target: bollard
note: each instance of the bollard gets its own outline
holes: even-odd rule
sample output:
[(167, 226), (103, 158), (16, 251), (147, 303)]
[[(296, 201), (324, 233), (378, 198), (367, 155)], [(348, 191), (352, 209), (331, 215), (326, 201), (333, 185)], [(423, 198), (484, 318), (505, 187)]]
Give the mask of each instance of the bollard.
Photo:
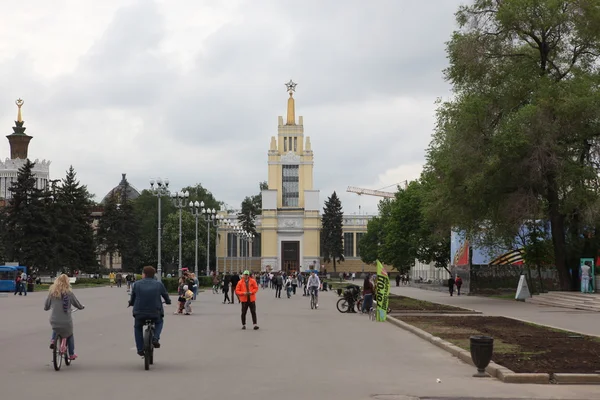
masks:
[(486, 367), (488, 366), (491, 360), (493, 352), (493, 344), (494, 338), (487, 336), (470, 336), (470, 347), (471, 357), (473, 362), (477, 368), (478, 372), (472, 376), (477, 377), (489, 377), (485, 372)]

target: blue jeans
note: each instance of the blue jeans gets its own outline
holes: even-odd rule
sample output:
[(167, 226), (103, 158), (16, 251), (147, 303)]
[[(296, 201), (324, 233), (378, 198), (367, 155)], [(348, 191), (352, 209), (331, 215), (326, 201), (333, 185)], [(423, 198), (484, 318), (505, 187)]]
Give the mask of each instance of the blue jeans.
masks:
[(366, 294), (365, 296), (364, 294), (364, 299), (362, 307), (362, 311), (363, 313), (368, 312), (373, 305), (373, 294)]
[[(72, 334), (68, 339), (67, 337), (67, 342), (68, 350), (70, 355), (74, 355), (75, 354), (74, 343), (74, 337)], [(55, 346), (59, 346), (62, 344), (60, 343), (56, 343), (56, 336), (58, 335), (53, 330), (51, 338), (53, 342), (54, 340), (55, 342)]]
[[(135, 318), (134, 328), (134, 332), (137, 351), (140, 352), (144, 350), (143, 336), (143, 332), (144, 322), (150, 318)], [(164, 320), (161, 318), (156, 318), (155, 322), (154, 341), (159, 341), (160, 337), (163, 327)]]

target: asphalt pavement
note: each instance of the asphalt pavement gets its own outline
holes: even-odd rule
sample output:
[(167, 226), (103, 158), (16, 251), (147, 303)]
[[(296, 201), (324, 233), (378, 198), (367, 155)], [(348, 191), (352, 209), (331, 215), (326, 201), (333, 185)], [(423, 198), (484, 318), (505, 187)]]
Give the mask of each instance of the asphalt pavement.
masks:
[(76, 289), (75, 294), (87, 308), (73, 315), (77, 360), (57, 373), (51, 364), (49, 313), (42, 311), (46, 293), (31, 293), (26, 297), (9, 295), (0, 297), (0, 398), (63, 400), (69, 397), (83, 397), (87, 400), (122, 399), (169, 400), (212, 399), (299, 399), (358, 400), (375, 399), (398, 400), (409, 398), (434, 399), (484, 398), (505, 399), (600, 399), (598, 386), (510, 385), (491, 379), (473, 379), (474, 369), (431, 344), (391, 324), (372, 322), (362, 315), (339, 313), (336, 309), (337, 294), (331, 292), (321, 293), (319, 310), (311, 311), (308, 297), (297, 296), (276, 299), (271, 289), (259, 291), (257, 303), (260, 330), (241, 330), (240, 305), (222, 304), (222, 296), (204, 291), (194, 304), (194, 315), (174, 316), (175, 305), (167, 307), (161, 348), (155, 351), (155, 362), (150, 371), (144, 371), (142, 359), (135, 354), (131, 309), (126, 309), (128, 297), (125, 288), (107, 288)]

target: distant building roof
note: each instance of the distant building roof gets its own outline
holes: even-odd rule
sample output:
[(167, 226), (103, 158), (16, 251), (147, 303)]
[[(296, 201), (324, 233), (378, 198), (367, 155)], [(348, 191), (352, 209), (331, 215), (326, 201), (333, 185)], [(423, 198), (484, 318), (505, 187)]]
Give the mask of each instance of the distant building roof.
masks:
[(101, 202), (101, 204), (105, 204), (108, 199), (115, 193), (120, 193), (124, 190), (126, 190), (127, 198), (130, 200), (134, 200), (140, 196), (140, 192), (127, 181), (125, 172), (123, 173), (121, 182), (107, 193)]

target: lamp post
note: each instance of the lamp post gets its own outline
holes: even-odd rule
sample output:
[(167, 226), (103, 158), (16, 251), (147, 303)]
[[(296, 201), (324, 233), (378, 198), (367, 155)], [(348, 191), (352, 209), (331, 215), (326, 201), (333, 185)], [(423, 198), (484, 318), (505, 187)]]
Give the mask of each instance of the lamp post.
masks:
[(158, 232), (157, 265), (158, 280), (160, 281), (162, 277), (161, 256), (161, 241), (162, 237), (161, 235), (162, 231), (161, 224), (161, 197), (165, 196), (169, 196), (169, 179), (162, 180), (161, 178), (157, 178), (155, 182), (154, 178), (150, 180), (150, 185), (151, 187), (150, 192), (158, 198)]
[(174, 206), (179, 209), (179, 252), (178, 273), (178, 277), (182, 277), (182, 267), (183, 269), (182, 262), (182, 211), (185, 206), (185, 202), (189, 196), (188, 192), (182, 190), (181, 192), (175, 192), (171, 194)]
[(195, 217), (195, 264), (194, 269), (196, 276), (199, 276), (198, 263), (198, 218), (200, 215), (200, 204), (198, 201), (192, 202), (190, 200), (189, 206), (191, 210), (191, 214)]
[[(228, 221), (230, 220), (225, 218), (225, 216), (217, 215), (216, 224), (216, 231), (215, 250), (216, 268), (217, 274), (219, 270), (218, 267), (218, 255), (217, 251), (219, 242), (219, 236), (218, 232), (220, 227), (227, 227), (230, 221)], [(226, 269), (227, 249), (225, 249), (225, 258), (224, 271), (222, 272), (226, 273)]]
[(207, 235), (206, 258), (206, 276), (209, 276), (210, 272), (209, 264), (210, 258), (210, 231), (211, 223), (214, 223), (216, 218), (216, 212), (215, 208), (211, 209), (210, 208), (206, 209), (204, 207), (204, 202), (202, 201), (199, 206), (202, 207), (202, 214), (203, 218), (207, 223)]

